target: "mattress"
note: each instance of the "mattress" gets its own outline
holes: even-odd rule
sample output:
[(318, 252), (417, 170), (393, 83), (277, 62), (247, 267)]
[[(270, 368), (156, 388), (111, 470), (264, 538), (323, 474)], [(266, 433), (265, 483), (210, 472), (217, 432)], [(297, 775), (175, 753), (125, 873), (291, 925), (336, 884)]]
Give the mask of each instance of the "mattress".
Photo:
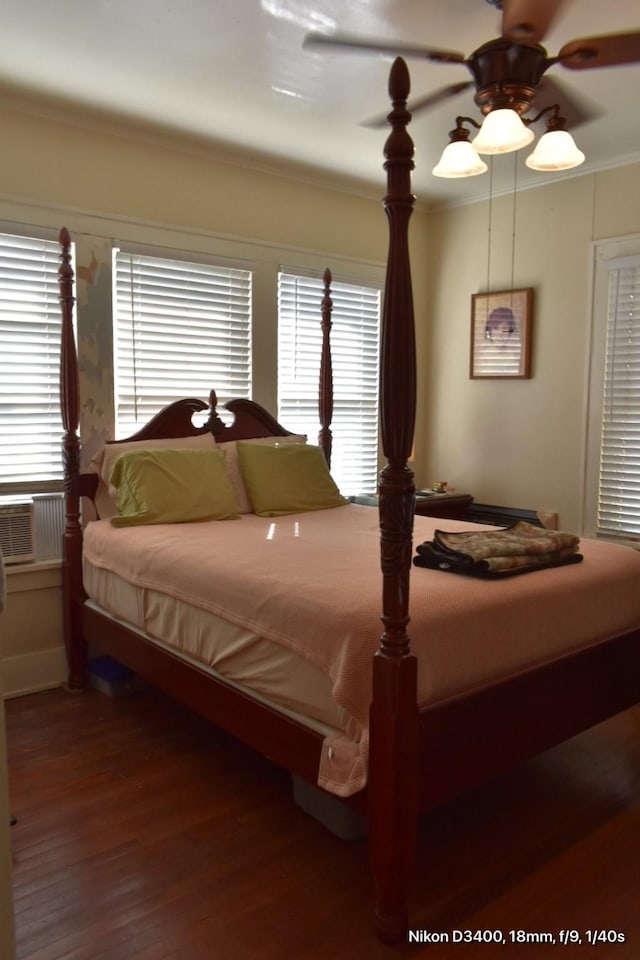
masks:
[[(325, 741), (318, 783), (332, 792), (347, 796), (365, 785), (368, 747), (368, 713), (371, 694), (371, 659), (379, 644), (381, 594), (378, 513), (367, 506), (352, 505), (270, 520), (249, 514), (232, 521), (115, 529), (107, 520), (90, 523), (85, 534), (85, 586), (89, 595), (105, 609), (173, 647), (183, 644), (187, 655), (199, 659), (271, 699), (337, 729)], [(445, 700), (525, 670), (611, 636), (640, 627), (640, 554), (631, 549), (601, 542), (582, 541), (583, 563), (541, 571), (501, 581), (482, 581), (438, 570), (412, 569), (409, 635), (418, 659), (419, 705)], [(437, 525), (453, 531), (469, 529), (466, 523), (415, 517), (414, 543), (431, 539)], [(220, 620), (234, 627), (224, 638), (220, 632)], [(205, 614), (217, 618), (211, 628), (206, 625)], [(126, 592), (119, 581), (127, 582), (133, 589)], [(218, 631), (215, 643), (207, 634)]]
[(285, 647), (198, 607), (154, 590), (145, 589), (127, 582), (114, 572), (84, 563), (84, 586), (96, 610), (113, 616), (153, 641), (202, 668), (269, 703), (290, 713), (303, 722), (327, 733), (344, 727), (347, 721), (344, 710), (333, 699), (330, 681), (319, 668)]

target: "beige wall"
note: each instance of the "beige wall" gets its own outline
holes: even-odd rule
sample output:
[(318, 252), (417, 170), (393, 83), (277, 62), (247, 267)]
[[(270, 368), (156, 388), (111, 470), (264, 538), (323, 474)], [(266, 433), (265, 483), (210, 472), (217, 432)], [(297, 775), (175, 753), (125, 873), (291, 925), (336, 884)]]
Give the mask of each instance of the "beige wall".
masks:
[(590, 275), (593, 240), (640, 232), (640, 165), (557, 181), (545, 187), (518, 193), (515, 211), (515, 249), (512, 245), (514, 208), (512, 196), (493, 199), (491, 221), (490, 289), (497, 290), (524, 287), (534, 288), (533, 368), (530, 380), (469, 380), (470, 295), (487, 290), (489, 206), (487, 202), (436, 212), (430, 218), (429, 274), (431, 282), (427, 309), (430, 319), (422, 381), (423, 397), (417, 432), (417, 481), (423, 484), (442, 478), (461, 491), (471, 492), (478, 501), (558, 512), (561, 526), (579, 530), (583, 486), (586, 386), (590, 322)]
[[(68, 210), (72, 228), (75, 212), (102, 214), (144, 224), (169, 225), (216, 235), (236, 237), (368, 260), (384, 260), (386, 226), (379, 199), (372, 190), (369, 196), (349, 193), (349, 184), (336, 186), (290, 179), (284, 166), (281, 176), (232, 158), (224, 159), (201, 146), (126, 134), (122, 127), (87, 129), (49, 117), (38, 117), (5, 108), (0, 110), (5, 148), (0, 156), (0, 179), (2, 194)], [(381, 197), (384, 191), (381, 151)]]
[(66, 676), (66, 663), (62, 637), (61, 570), (59, 564), (49, 563), (15, 565), (7, 568), (7, 593), (5, 610), (0, 623), (0, 652), (5, 696), (9, 697), (39, 690), (49, 689), (60, 684)]

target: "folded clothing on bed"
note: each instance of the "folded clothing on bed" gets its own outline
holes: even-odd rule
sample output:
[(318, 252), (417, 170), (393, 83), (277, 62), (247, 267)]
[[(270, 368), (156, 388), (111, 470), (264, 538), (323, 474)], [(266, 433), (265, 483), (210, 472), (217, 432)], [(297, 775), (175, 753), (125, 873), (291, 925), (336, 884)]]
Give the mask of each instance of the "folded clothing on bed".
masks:
[(542, 529), (524, 521), (519, 521), (510, 527), (491, 530), (467, 531), (455, 533), (435, 530), (434, 539), (417, 545), (417, 555), (413, 561), (415, 565), (484, 577), (503, 576), (516, 574), (534, 570), (580, 562), (583, 556), (578, 553), (579, 539), (575, 534)]

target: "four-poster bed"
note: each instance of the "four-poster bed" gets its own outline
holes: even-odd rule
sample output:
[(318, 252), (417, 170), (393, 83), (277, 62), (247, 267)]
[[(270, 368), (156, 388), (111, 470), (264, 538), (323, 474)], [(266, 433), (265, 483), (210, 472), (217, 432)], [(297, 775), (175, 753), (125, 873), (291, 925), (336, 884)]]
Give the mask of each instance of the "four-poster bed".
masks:
[[(391, 131), (385, 148), (388, 188), (384, 203), (389, 222), (389, 251), (383, 315), (381, 377), (381, 430), (386, 462), (379, 483), (379, 510), (347, 504), (271, 519), (244, 512), (238, 519), (117, 529), (107, 519), (81, 524), (81, 498), (95, 499), (100, 475), (80, 470), (78, 370), (72, 319), (74, 299), (69, 234), (63, 230), (60, 278), (63, 325), (61, 377), (67, 522), (64, 538), (64, 612), (70, 688), (82, 689), (87, 677), (87, 646), (110, 655), (311, 784), (318, 783), (366, 818), (375, 891), (376, 931), (389, 942), (407, 936), (409, 890), (419, 813), (508, 767), (632, 705), (640, 699), (640, 601), (636, 600), (640, 556), (633, 551), (604, 544), (587, 545), (584, 564), (558, 571), (543, 571), (502, 584), (473, 583), (458, 575), (412, 569), (413, 541), (428, 539), (435, 521), (414, 516), (414, 477), (407, 464), (413, 440), (415, 409), (415, 357), (408, 232), (412, 206), (413, 145), (407, 131), (408, 70), (400, 58), (390, 71)], [(200, 612), (220, 613), (221, 594), (254, 603), (271, 617), (261, 632), (278, 640), (287, 657), (300, 654), (309, 687), (326, 688), (327, 698), (305, 710), (300, 692), (255, 691), (243, 680), (206, 669), (193, 651), (177, 651), (174, 635), (187, 633), (180, 609), (170, 615), (177, 628), (164, 632), (146, 607), (156, 609), (162, 574), (146, 565), (151, 554), (175, 572), (173, 587)], [(251, 400), (227, 404), (235, 420), (223, 425), (212, 393), (209, 420), (204, 427), (193, 426), (192, 414), (208, 409), (202, 401), (189, 399), (171, 404), (128, 441), (153, 447), (160, 439), (187, 438), (217, 446), (260, 437), (279, 451), (291, 439), (287, 430)], [(330, 457), (332, 399), (328, 335), (331, 324), (330, 275), (325, 273), (323, 366), (320, 394), (320, 442)], [(145, 589), (145, 613), (140, 622), (109, 611), (110, 599), (130, 566), (132, 586)], [(198, 594), (188, 578), (189, 567), (202, 568), (193, 538), (218, 544), (227, 572), (216, 571)], [(312, 554), (327, 553), (335, 580), (324, 580), (309, 569)], [(253, 607), (234, 614), (236, 627), (257, 629)], [(295, 629), (313, 638), (313, 653), (302, 653)], [(371, 590), (378, 598), (373, 615), (362, 605)], [(112, 575), (103, 593), (98, 583), (98, 567)], [(292, 660), (280, 661), (275, 673), (293, 673)], [(282, 626), (293, 608), (306, 620)], [(259, 576), (247, 572), (247, 555), (253, 555)], [(224, 578), (235, 564), (240, 584)], [(250, 550), (240, 536), (244, 529), (252, 536)], [(430, 633), (439, 637), (439, 646), (429, 646)], [(216, 650), (207, 654), (215, 669)], [(137, 609), (138, 593), (128, 606)]]

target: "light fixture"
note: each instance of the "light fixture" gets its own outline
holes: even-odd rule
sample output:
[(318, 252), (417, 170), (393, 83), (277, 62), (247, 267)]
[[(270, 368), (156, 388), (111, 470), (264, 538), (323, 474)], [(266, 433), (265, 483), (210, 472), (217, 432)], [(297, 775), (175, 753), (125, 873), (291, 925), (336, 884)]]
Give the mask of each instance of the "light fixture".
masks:
[(469, 140), (469, 130), (463, 126), (463, 122), (468, 122), (477, 127), (479, 126), (476, 121), (471, 118), (459, 116), (456, 120), (456, 127), (449, 132), (450, 142), (445, 148), (439, 161), (432, 171), (433, 175), (443, 178), (458, 178), (478, 175), (484, 173), (488, 168)]
[(511, 108), (499, 108), (491, 111), (486, 115), (479, 132), (473, 141), (473, 146), (478, 153), (492, 155), (503, 154), (518, 150), (530, 144), (534, 139), (534, 133), (528, 128), (515, 110)]
[(547, 121), (547, 131), (539, 140), (534, 151), (527, 157), (525, 163), (531, 169), (539, 171), (559, 171), (575, 168), (584, 162), (585, 154), (578, 149), (573, 138), (569, 132), (564, 129), (565, 119), (559, 115), (559, 108), (557, 104), (541, 112), (535, 119), (539, 119), (542, 114), (550, 110), (554, 111)]
[[(541, 171), (559, 171), (571, 169), (584, 162), (585, 156), (577, 147), (571, 135), (564, 129), (565, 121), (559, 114), (559, 105), (555, 104), (544, 108), (534, 118), (522, 118), (516, 109), (509, 107), (499, 107), (487, 112), (481, 125), (471, 117), (456, 117), (456, 128), (449, 132), (450, 141), (432, 172), (436, 176), (446, 178), (458, 178), (478, 175), (489, 169), (478, 154), (496, 155), (516, 151), (530, 144), (535, 138), (530, 127), (544, 115), (549, 114), (546, 133), (541, 137), (535, 149), (526, 160), (526, 165), (531, 169)], [(462, 123), (468, 123), (480, 130), (473, 141), (469, 141), (469, 132)]]

